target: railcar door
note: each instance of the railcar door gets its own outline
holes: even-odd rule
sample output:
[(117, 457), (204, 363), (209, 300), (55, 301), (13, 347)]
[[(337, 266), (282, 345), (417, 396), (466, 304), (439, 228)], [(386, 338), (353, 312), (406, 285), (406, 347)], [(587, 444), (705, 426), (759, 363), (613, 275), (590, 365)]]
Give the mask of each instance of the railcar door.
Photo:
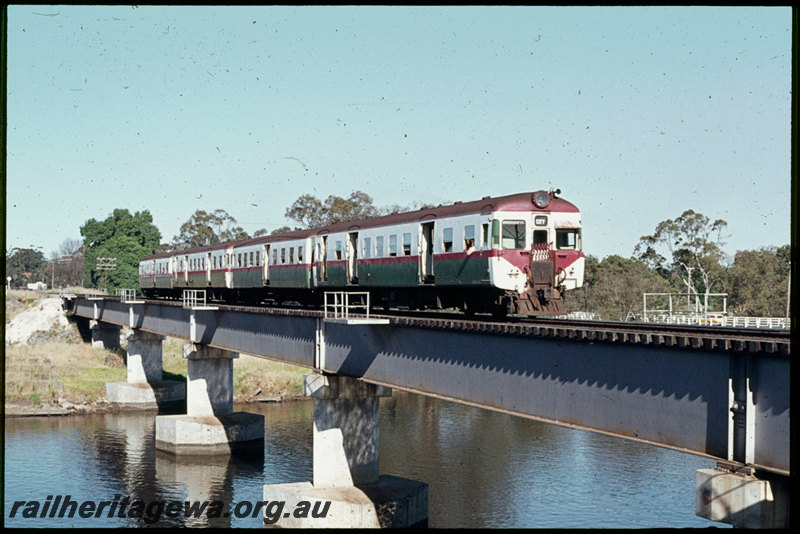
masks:
[(263, 270), (262, 275), (263, 285), (270, 285), (269, 274), (269, 268), (270, 252), (271, 248), (269, 244), (263, 245), (262, 256)]
[(320, 236), (320, 240), (316, 243), (317, 260), (318, 264), (317, 271), (317, 282), (322, 283), (327, 281), (327, 235), (323, 236)]
[(420, 267), (419, 272), (420, 282), (429, 284), (434, 282), (434, 263), (433, 259), (434, 243), (434, 222), (428, 222), (420, 224), (419, 256), (420, 254)]
[(358, 268), (357, 264), (358, 256), (358, 232), (351, 232), (348, 234), (347, 251), (346, 250), (347, 258), (347, 283), (352, 284), (358, 284)]

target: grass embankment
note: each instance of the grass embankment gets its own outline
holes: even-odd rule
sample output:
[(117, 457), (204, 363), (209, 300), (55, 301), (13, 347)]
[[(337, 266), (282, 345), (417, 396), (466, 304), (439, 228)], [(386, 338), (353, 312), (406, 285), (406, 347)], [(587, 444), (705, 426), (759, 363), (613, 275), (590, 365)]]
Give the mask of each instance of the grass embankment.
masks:
[[(5, 403), (55, 406), (70, 403), (74, 405), (95, 405), (105, 403), (105, 382), (123, 382), (127, 380), (127, 371), (124, 364), (126, 341), (122, 340), (122, 348), (118, 351), (96, 348), (82, 341), (73, 322), (68, 331), (37, 332), (32, 344), (5, 345)], [(309, 370), (241, 354), (234, 362), (234, 401), (246, 402), (266, 397), (288, 399), (302, 397), (302, 376)], [(187, 365), (182, 356), (183, 339), (167, 338), (162, 345), (162, 363), (164, 379), (186, 380)], [(31, 291), (11, 291), (6, 294), (5, 310), (7, 322), (27, 309), (36, 306), (40, 299), (48, 295)]]

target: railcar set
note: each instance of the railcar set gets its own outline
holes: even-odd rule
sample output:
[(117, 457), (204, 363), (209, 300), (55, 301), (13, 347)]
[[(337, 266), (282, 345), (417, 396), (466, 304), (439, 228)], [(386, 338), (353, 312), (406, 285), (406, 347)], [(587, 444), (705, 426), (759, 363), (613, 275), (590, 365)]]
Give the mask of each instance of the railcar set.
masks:
[(584, 272), (580, 212), (573, 204), (559, 197), (560, 190), (523, 193), (456, 204), (333, 224), (329, 226), (153, 255), (141, 259), (139, 266), (139, 285), (147, 298), (179, 298), (185, 289), (205, 289), (212, 300), (227, 302), (320, 305), (327, 291), (369, 292), (372, 305), (416, 309), (458, 308), (468, 313), (518, 314), (532, 316), (564, 314), (563, 301), (566, 291), (582, 287)]

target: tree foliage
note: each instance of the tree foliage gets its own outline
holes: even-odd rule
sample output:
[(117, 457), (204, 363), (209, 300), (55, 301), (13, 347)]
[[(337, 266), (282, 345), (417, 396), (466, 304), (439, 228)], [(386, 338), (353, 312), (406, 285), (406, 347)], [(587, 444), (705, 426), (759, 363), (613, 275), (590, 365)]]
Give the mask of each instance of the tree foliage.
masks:
[[(6, 254), (6, 276), (12, 278), (10, 283), (12, 287), (24, 287), (28, 283), (42, 281), (46, 281), (46, 269), (47, 265), (43, 253), (32, 248), (14, 248)], [(5, 286), (6, 280), (2, 280)]]
[(332, 195), (323, 202), (311, 195), (302, 195), (286, 210), (285, 216), (301, 224), (306, 228), (312, 228), (324, 226), (336, 223), (381, 215), (381, 211), (374, 207), (372, 197), (360, 191), (354, 191), (347, 199)]
[(737, 315), (745, 316), (780, 317), (785, 315), (790, 271), (790, 246), (786, 245), (780, 248), (770, 247), (752, 251), (740, 251), (736, 253), (734, 262), (728, 272), (729, 310)]
[(643, 292), (664, 292), (668, 290), (668, 282), (655, 271), (649, 268), (645, 262), (637, 259), (627, 259), (613, 254), (598, 262), (596, 258), (591, 257), (587, 258), (585, 272), (583, 294), (585, 310), (616, 320), (629, 320), (641, 317), (643, 310)]
[(84, 250), (83, 243), (80, 239), (72, 238), (68, 238), (63, 241), (58, 250), (51, 253), (49, 271), (51, 283), (51, 287), (81, 286), (83, 282), (84, 266)]
[(236, 219), (221, 208), (210, 213), (203, 210), (197, 210), (180, 228), (180, 233), (174, 237), (170, 245), (171, 250), (191, 248), (250, 238), (248, 234), (241, 227), (236, 225)]
[[(721, 291), (725, 273), (722, 263), (724, 256), (722, 249), (724, 244), (723, 233), (728, 223), (721, 219), (712, 222), (709, 218), (692, 210), (686, 210), (680, 217), (660, 222), (652, 235), (642, 236), (634, 251), (638, 258), (665, 278), (677, 277), (692, 295), (705, 294), (705, 299), (716, 289)], [(668, 253), (668, 257), (661, 253)]]
[[(420, 209), (434, 207), (427, 203), (415, 203), (410, 207), (406, 207), (395, 204), (391, 206), (383, 208), (376, 207), (371, 196), (361, 191), (356, 190), (347, 198), (330, 195), (324, 202), (311, 195), (301, 195), (285, 212), (286, 217), (299, 223), (305, 228), (315, 228), (337, 223)], [(278, 233), (290, 230), (288, 226), (271, 232)]]
[[(106, 274), (108, 286), (112, 290), (118, 288), (138, 288), (138, 265), (141, 258), (155, 252), (161, 239), (161, 233), (153, 223), (152, 215), (147, 210), (131, 215), (127, 209), (117, 209), (104, 221), (90, 219), (80, 229), (84, 247), (84, 282), (91, 287), (103, 287)], [(105, 272), (97, 269), (98, 258), (116, 258), (116, 269)]]

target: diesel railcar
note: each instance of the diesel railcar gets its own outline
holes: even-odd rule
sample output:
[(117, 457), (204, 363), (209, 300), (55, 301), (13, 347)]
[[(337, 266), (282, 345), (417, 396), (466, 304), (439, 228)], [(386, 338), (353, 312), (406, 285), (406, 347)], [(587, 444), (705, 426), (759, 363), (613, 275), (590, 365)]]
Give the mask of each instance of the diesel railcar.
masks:
[(495, 314), (554, 315), (564, 313), (563, 300), (565, 292), (583, 285), (584, 255), (581, 249), (581, 220), (579, 210), (556, 190), (508, 195), (347, 222), (316, 228), (148, 256), (140, 260), (139, 285), (147, 297), (179, 298), (183, 289), (206, 289), (212, 299), (231, 302), (320, 304), (325, 291), (369, 291), (373, 305), (419, 309), (459, 308), (467, 313), (490, 312)]

